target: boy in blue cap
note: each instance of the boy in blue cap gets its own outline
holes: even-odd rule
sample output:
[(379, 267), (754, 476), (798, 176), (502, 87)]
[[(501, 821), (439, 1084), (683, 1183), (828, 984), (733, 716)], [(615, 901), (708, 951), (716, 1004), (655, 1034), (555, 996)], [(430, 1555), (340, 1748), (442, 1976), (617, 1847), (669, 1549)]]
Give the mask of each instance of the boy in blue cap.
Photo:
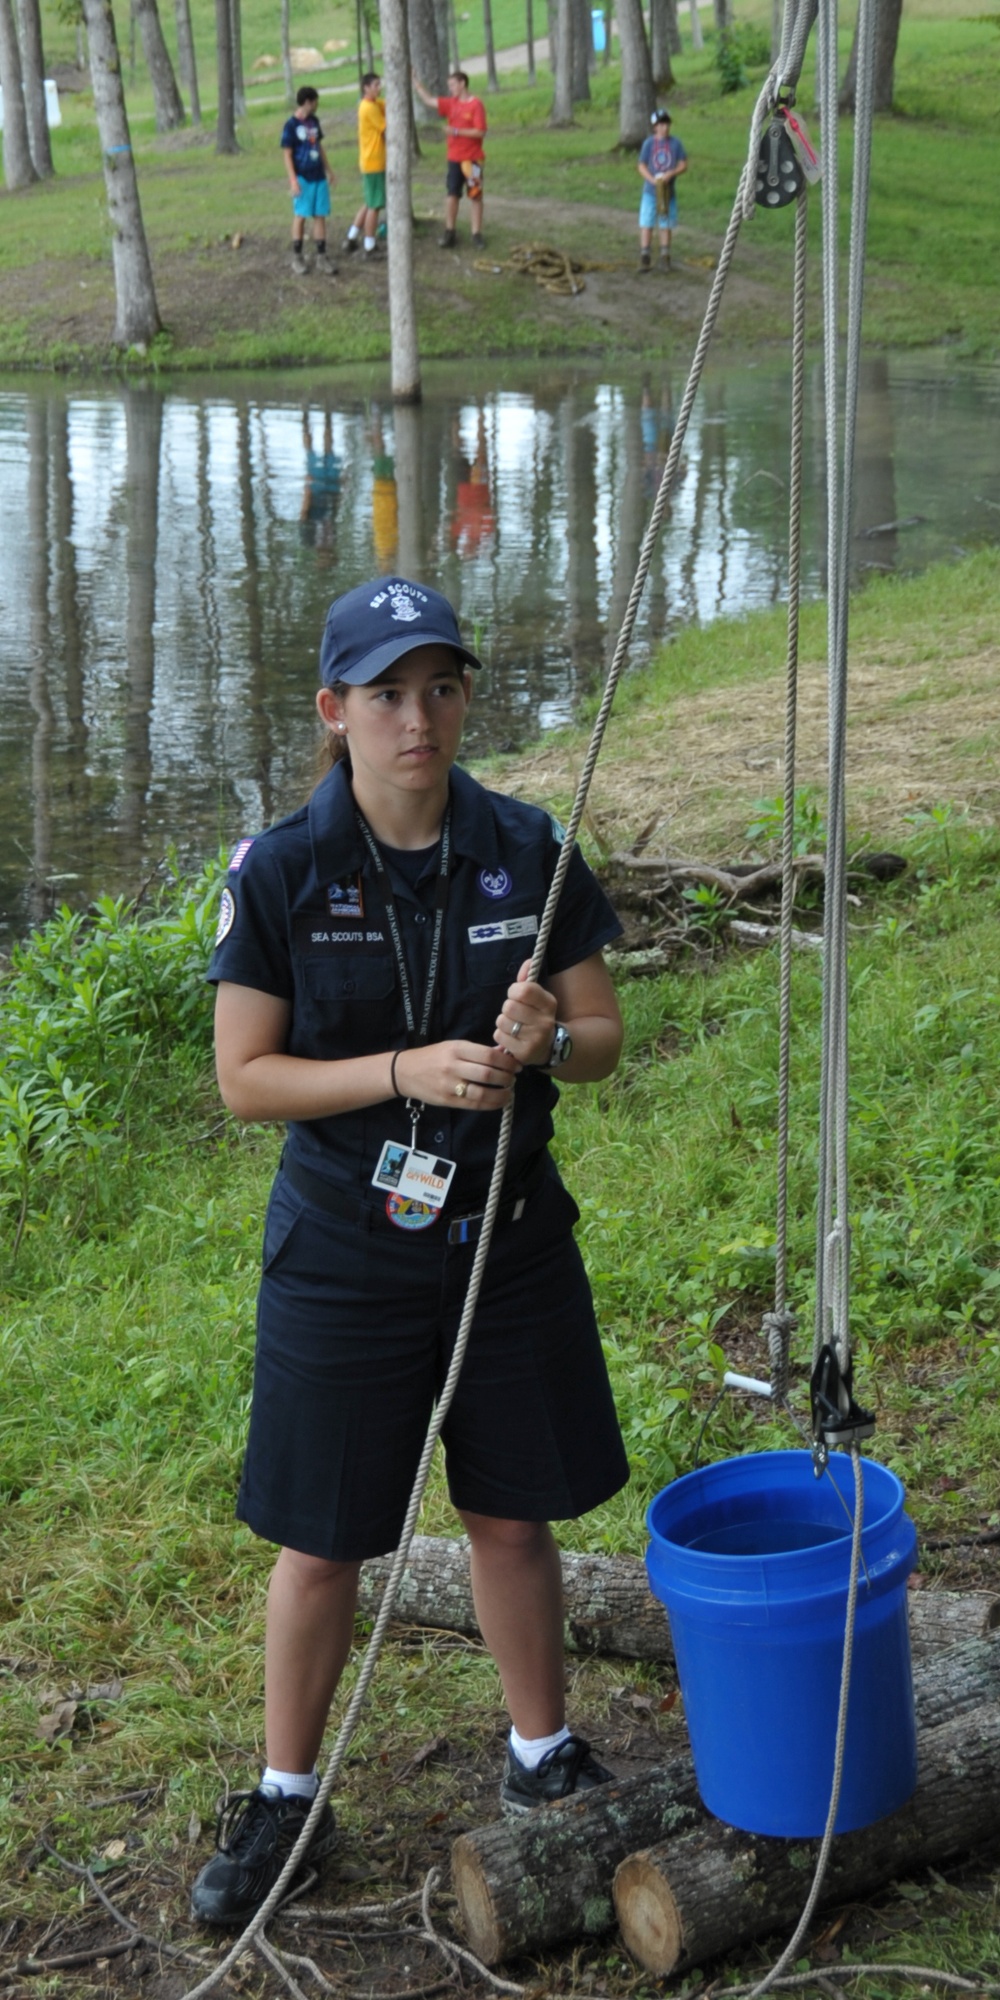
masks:
[(682, 143), (671, 136), (671, 118), (668, 110), (657, 108), (651, 116), (652, 134), (643, 142), (638, 161), (638, 171), (644, 183), (639, 210), (640, 271), (648, 271), (651, 267), (650, 248), (654, 223), (658, 224), (660, 233), (659, 267), (666, 272), (670, 269), (672, 232), (677, 218), (675, 182), (687, 170), (688, 160)]

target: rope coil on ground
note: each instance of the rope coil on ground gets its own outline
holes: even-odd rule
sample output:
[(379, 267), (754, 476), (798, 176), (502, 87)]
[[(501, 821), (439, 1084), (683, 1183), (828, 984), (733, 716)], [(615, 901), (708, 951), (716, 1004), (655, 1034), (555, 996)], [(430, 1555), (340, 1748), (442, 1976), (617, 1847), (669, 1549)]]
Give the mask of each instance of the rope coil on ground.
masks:
[(514, 245), (504, 261), (485, 258), (476, 259), (475, 269), (492, 273), (507, 270), (533, 278), (538, 285), (552, 294), (563, 296), (576, 296), (586, 288), (583, 273), (595, 271), (609, 271), (623, 267), (619, 263), (578, 258), (554, 246), (536, 243)]

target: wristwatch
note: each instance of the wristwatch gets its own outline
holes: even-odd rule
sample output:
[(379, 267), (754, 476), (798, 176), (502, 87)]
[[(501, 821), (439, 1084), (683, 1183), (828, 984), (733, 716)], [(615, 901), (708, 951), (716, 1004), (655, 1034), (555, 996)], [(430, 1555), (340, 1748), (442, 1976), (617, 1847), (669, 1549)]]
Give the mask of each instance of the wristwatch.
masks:
[(552, 1043), (547, 1060), (542, 1066), (548, 1070), (557, 1069), (569, 1060), (573, 1051), (572, 1037), (566, 1027), (557, 1022), (554, 1026)]

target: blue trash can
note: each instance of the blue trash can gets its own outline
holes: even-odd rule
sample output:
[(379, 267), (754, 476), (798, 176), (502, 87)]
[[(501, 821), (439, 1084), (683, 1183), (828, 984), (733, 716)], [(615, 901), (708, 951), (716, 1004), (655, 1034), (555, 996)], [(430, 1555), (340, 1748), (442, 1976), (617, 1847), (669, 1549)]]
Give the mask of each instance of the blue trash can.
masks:
[(592, 9), (592, 28), (593, 46), (595, 53), (599, 54), (603, 53), (606, 45), (605, 15), (602, 9)]
[[(708, 1811), (742, 1830), (781, 1837), (816, 1837), (824, 1831), (831, 1793), (850, 1559), (854, 1485), (850, 1458), (834, 1453), (825, 1476), (816, 1480), (808, 1451), (749, 1454), (687, 1474), (655, 1497), (646, 1516), (651, 1538), (646, 1560), (651, 1590), (667, 1606), (699, 1789)], [(905, 1582), (916, 1560), (916, 1534), (904, 1507), (903, 1485), (888, 1469), (868, 1460), (862, 1461), (864, 1518), (843, 1774), (836, 1832), (860, 1829), (900, 1808), (916, 1785), (917, 1759)]]

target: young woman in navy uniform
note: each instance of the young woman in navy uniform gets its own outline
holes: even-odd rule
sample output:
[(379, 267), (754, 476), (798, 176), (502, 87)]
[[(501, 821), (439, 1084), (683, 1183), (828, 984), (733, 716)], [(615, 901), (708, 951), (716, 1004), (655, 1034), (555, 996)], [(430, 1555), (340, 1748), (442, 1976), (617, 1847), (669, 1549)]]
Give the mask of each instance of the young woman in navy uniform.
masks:
[[(579, 1215), (546, 1150), (560, 1083), (604, 1079), (619, 1060), (623, 1026), (601, 948), (621, 932), (612, 908), (577, 850), (572, 856), (539, 984), (526, 976), (562, 834), (546, 812), (483, 789), (455, 764), (477, 658), (463, 644), (451, 605), (432, 589), (392, 576), (352, 590), (330, 606), (322, 644), (317, 705), (334, 761), (306, 807), (235, 850), (223, 899), (215, 954), (217, 1071), (223, 1099), (238, 1119), (284, 1122), (288, 1132), (266, 1219), (251, 1422), (237, 1513), (259, 1535), (281, 1545), (269, 1588), (265, 1661), (267, 1768), (257, 1789), (234, 1800), (220, 1822), (216, 1852), (193, 1886), (194, 1915), (213, 1924), (243, 1923), (272, 1887), (316, 1793), (315, 1759), (352, 1638), (359, 1563), (396, 1547), (428, 1421), (454, 1347), (495, 1154), (499, 1115), (514, 1095), (510, 1157), (466, 1360), (443, 1432), (450, 1494), (469, 1537), (476, 1614), (500, 1675), (513, 1725), (500, 1795), (505, 1812), (521, 1812), (609, 1777), (565, 1721), (560, 1561), (548, 1520), (575, 1517), (610, 1497), (629, 1476), (582, 1262), (571, 1232)], [(309, 1854), (315, 1860), (333, 1844), (335, 1823), (327, 1808)]]

